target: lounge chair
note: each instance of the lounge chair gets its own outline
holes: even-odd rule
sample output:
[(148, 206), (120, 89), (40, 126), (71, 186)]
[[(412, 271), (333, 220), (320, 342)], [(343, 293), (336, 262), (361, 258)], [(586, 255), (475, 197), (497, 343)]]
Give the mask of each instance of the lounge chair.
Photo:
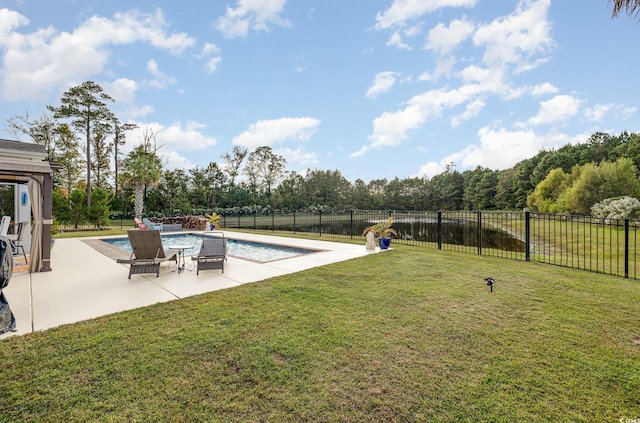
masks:
[(6, 236), (8, 233), (9, 225), (10, 227), (11, 217), (6, 215), (5, 214), (0, 222), (0, 236)]
[(13, 255), (19, 254), (18, 249), (21, 249), (26, 263), (28, 264), (24, 247), (22, 243), (24, 234), (24, 228), (27, 224), (27, 222), (19, 222), (16, 227), (16, 234), (9, 234), (5, 236), (10, 240), (13, 253)]
[(151, 221), (147, 218), (143, 218), (142, 221), (145, 226), (150, 230), (157, 230), (162, 231), (163, 229), (163, 224), (161, 223), (155, 223)]
[(197, 263), (197, 276), (200, 270), (215, 269), (221, 269), (224, 274), (224, 261), (225, 263), (228, 248), (226, 239), (224, 233), (214, 231), (212, 232), (204, 232), (203, 234), (201, 247), (197, 256), (192, 256), (191, 259)]
[(143, 221), (136, 217), (134, 217), (134, 222), (135, 222), (138, 229), (143, 230), (147, 230), (148, 228), (143, 222)]
[(129, 276), (130, 280), (132, 274), (152, 273), (156, 273), (156, 277), (159, 277), (160, 267), (161, 263), (172, 260), (177, 263), (177, 257), (176, 252), (165, 250), (162, 244), (159, 231), (151, 230), (135, 230), (127, 230), (128, 237), (133, 250), (129, 259), (118, 259), (116, 262), (130, 265)]

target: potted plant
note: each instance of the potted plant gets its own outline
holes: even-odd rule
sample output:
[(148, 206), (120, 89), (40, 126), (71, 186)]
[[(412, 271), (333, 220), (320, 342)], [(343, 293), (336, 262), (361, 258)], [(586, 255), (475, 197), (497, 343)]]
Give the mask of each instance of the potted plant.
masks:
[(366, 227), (363, 232), (363, 236), (366, 236), (368, 232), (372, 232), (377, 239), (381, 250), (388, 249), (390, 245), (391, 240), (391, 236), (399, 237), (397, 231), (391, 227), (393, 222), (393, 218), (389, 217), (386, 221), (382, 221), (378, 222), (373, 225)]
[(209, 222), (209, 226), (210, 230), (219, 229), (220, 229), (220, 222), (221, 216), (214, 212), (210, 215), (205, 213), (205, 217), (207, 218)]

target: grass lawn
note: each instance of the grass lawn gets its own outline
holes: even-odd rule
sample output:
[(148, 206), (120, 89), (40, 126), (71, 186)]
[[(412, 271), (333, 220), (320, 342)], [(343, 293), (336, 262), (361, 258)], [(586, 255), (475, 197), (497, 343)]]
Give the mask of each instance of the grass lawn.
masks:
[[(547, 265), (398, 245), (394, 250), (248, 285), (175, 301), (18, 337), (10, 337), (0, 342), (0, 421), (315, 421), (319, 422), (508, 421), (618, 421), (622, 418), (640, 418), (640, 282)], [(489, 275), (497, 281), (492, 294), (483, 279)]]

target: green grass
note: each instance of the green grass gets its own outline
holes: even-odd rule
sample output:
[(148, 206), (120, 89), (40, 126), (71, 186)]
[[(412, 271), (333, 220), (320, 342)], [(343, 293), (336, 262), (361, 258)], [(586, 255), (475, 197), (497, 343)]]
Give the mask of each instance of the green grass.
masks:
[[(394, 250), (261, 282), (153, 306), (0, 341), (1, 374), (0, 421), (319, 421), (370, 422), (390, 421), (609, 421), (640, 416), (640, 329), (638, 325), (639, 283), (634, 281), (552, 266), (398, 245)], [(492, 294), (483, 279), (490, 275), (496, 279)]]
[(103, 236), (122, 235), (126, 235), (126, 229), (132, 229), (133, 227), (126, 228), (126, 227), (122, 229), (113, 227), (114, 228), (103, 230), (97, 230), (75, 231), (69, 231), (59, 232), (52, 237), (55, 238), (71, 238), (84, 237)]

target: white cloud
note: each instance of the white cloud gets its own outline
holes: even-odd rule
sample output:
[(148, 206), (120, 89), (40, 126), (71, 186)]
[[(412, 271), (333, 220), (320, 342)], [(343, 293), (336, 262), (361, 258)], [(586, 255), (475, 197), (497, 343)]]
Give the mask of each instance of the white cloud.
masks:
[(479, 145), (473, 144), (444, 158), (438, 162), (428, 162), (420, 167), (418, 175), (431, 177), (443, 172), (448, 164), (455, 163), (459, 171), (475, 168), (481, 166), (496, 170), (506, 169), (525, 159), (533, 156), (542, 149), (553, 149), (569, 144), (574, 144), (589, 137), (583, 133), (573, 137), (560, 133), (550, 133), (541, 135), (529, 130), (510, 131), (504, 128), (493, 129), (488, 127), (482, 127), (478, 132)]
[(553, 44), (550, 34), (550, 26), (547, 20), (547, 15), (551, 0), (541, 0), (535, 1), (521, 0), (516, 11), (509, 16), (496, 19), (489, 24), (479, 27), (473, 37), (474, 44), (478, 46), (485, 46), (486, 48), (483, 58), (484, 63), (491, 66), (499, 64), (514, 64), (523, 69), (529, 69), (544, 62), (544, 59), (537, 59), (530, 61), (533, 56), (547, 52)]
[(71, 34), (78, 40), (84, 40), (95, 46), (114, 44), (129, 44), (135, 42), (145, 42), (152, 46), (178, 55), (195, 44), (195, 40), (184, 33), (168, 35), (164, 32), (168, 25), (166, 21), (162, 10), (158, 9), (152, 14), (142, 13), (135, 10), (116, 13), (113, 19), (96, 16), (91, 17)]
[(507, 168), (524, 159), (535, 155), (543, 146), (545, 140), (539, 138), (533, 131), (509, 131), (503, 128), (497, 130), (486, 127), (482, 127), (478, 132), (478, 137), (481, 145), (470, 145), (460, 152), (452, 160), (464, 169), (474, 168), (478, 166), (484, 166), (495, 170)]
[(421, 166), (418, 172), (418, 176), (426, 176), (428, 179), (443, 172), (446, 168), (444, 164), (439, 163), (431, 161)]
[(401, 33), (397, 31), (393, 33), (392, 34), (389, 39), (386, 43), (386, 46), (390, 46), (395, 47), (402, 50), (411, 50), (411, 48), (408, 44), (404, 43)]
[(531, 94), (534, 96), (539, 96), (547, 94), (553, 94), (558, 93), (559, 89), (553, 85), (547, 82), (534, 86), (531, 90)]
[(294, 149), (289, 148), (280, 149), (274, 150), (274, 153), (279, 155), (285, 158), (288, 166), (294, 167), (299, 171), (305, 170), (305, 169), (317, 166), (319, 164), (319, 160), (316, 154), (312, 152), (307, 152), (300, 148)]
[(285, 141), (289, 139), (295, 139), (301, 141), (307, 141), (318, 129), (320, 122), (317, 118), (303, 117), (301, 118), (282, 118), (270, 120), (261, 120), (252, 125), (244, 132), (233, 138), (233, 144), (247, 147), (248, 148), (256, 148), (260, 146), (270, 146), (276, 143)]
[(601, 121), (605, 115), (611, 111), (612, 105), (610, 104), (597, 104), (593, 107), (585, 108), (584, 114), (586, 119), (593, 121)]
[(218, 55), (221, 53), (221, 49), (213, 43), (208, 43), (208, 42), (204, 44), (204, 45), (201, 52), (201, 56), (205, 57), (207, 56), (214, 55)]
[(456, 47), (470, 36), (474, 30), (474, 24), (463, 19), (464, 20), (453, 20), (448, 27), (440, 23), (434, 28), (429, 31), (425, 48), (433, 50), (439, 55), (450, 55)]
[(379, 149), (384, 146), (394, 146), (399, 144), (407, 138), (407, 132), (420, 126), (429, 119), (434, 119), (440, 116), (444, 108), (450, 108), (462, 104), (476, 93), (474, 86), (466, 86), (459, 90), (433, 90), (413, 97), (404, 109), (394, 112), (385, 112), (373, 121), (373, 133), (369, 136), (370, 144), (351, 154), (352, 158), (361, 156), (373, 148)]
[(222, 57), (220, 56), (221, 50), (219, 47), (212, 43), (205, 43), (199, 56), (198, 57), (205, 60), (205, 71), (210, 74), (214, 73), (218, 68), (222, 61)]
[(176, 122), (167, 127), (163, 128), (161, 132), (162, 141), (167, 142), (167, 148), (182, 151), (194, 151), (205, 150), (209, 147), (216, 145), (217, 141), (215, 138), (203, 134), (206, 125), (193, 121), (189, 121), (184, 125), (180, 122)]
[(139, 87), (136, 81), (126, 78), (120, 78), (112, 82), (103, 82), (101, 85), (106, 93), (114, 99), (117, 110), (116, 111), (121, 121), (125, 122), (143, 117), (153, 113), (154, 109), (149, 105), (144, 105), (140, 106), (135, 103), (135, 98)]
[(406, 36), (411, 37), (415, 36), (421, 33), (422, 29), (421, 25), (415, 25), (410, 27), (403, 29), (403, 32)]
[(425, 14), (433, 12), (441, 8), (448, 7), (474, 7), (478, 0), (394, 0), (393, 4), (385, 11), (377, 14), (375, 28), (378, 29), (387, 29), (396, 26), (403, 26), (406, 21), (412, 20), (420, 17)]
[(419, 81), (433, 81), (434, 79), (434, 75), (427, 71), (421, 73), (418, 78)]
[[(72, 84), (76, 84), (102, 72), (110, 57), (109, 46), (129, 44), (141, 42), (177, 55), (195, 44), (195, 40), (183, 33), (167, 34), (167, 26), (162, 11), (158, 10), (153, 14), (145, 14), (135, 11), (116, 13), (112, 19), (95, 16), (91, 17), (71, 32), (61, 32), (52, 27), (25, 34), (13, 31), (0, 38), (0, 45), (4, 47), (5, 52), (1, 74), (1, 95), (4, 100), (13, 101), (26, 99), (33, 100), (47, 98), (54, 91), (63, 91)], [(13, 28), (27, 24), (27, 20), (18, 18), (4, 10), (0, 19), (13, 21)]]
[(463, 122), (477, 116), (485, 105), (485, 102), (481, 100), (475, 100), (467, 105), (466, 110), (461, 114), (453, 117), (451, 121), (451, 126), (455, 127), (459, 125)]
[(29, 24), (29, 20), (24, 16), (17, 12), (10, 10), (6, 8), (0, 8), (0, 45), (4, 44), (2, 40), (6, 40), (11, 34), (13, 30), (21, 26), (25, 26)]
[(182, 170), (190, 169), (195, 167), (194, 163), (190, 160), (185, 157), (181, 155), (176, 151), (164, 150), (160, 150), (158, 154), (164, 164), (163, 168), (174, 171), (179, 169)]
[(384, 71), (386, 72), (381, 72), (376, 75), (372, 86), (368, 89), (366, 93), (366, 97), (371, 98), (376, 98), (379, 94), (388, 92), (395, 84), (400, 73), (389, 71)]
[(625, 120), (633, 116), (637, 111), (637, 107), (633, 106), (632, 107), (628, 107), (624, 108), (620, 111), (621, 119)]
[(463, 114), (452, 120), (452, 124), (457, 124), (463, 119), (468, 119), (474, 116), (484, 105), (484, 101), (478, 97), (493, 93), (501, 93), (505, 88), (500, 81), (496, 82), (492, 76), (481, 83), (470, 83), (455, 89), (447, 90), (443, 89), (431, 90), (410, 99), (405, 108), (394, 112), (384, 112), (373, 121), (373, 132), (369, 137), (370, 144), (351, 154), (352, 158), (364, 155), (368, 150), (398, 145), (406, 139), (409, 131), (421, 127), (426, 121), (440, 118), (443, 112), (468, 102), (472, 102)]
[(169, 85), (174, 84), (177, 82), (174, 77), (168, 76), (159, 70), (157, 62), (152, 59), (147, 62), (147, 71), (155, 78), (146, 82), (153, 87), (161, 90), (165, 88)]
[(205, 135), (206, 125), (194, 121), (190, 121), (185, 124), (179, 122), (175, 122), (167, 126), (157, 122), (133, 122), (139, 127), (131, 131), (127, 138), (127, 144), (124, 153), (128, 152), (136, 145), (140, 144), (144, 138), (144, 134), (155, 134), (156, 147), (159, 148), (158, 152), (166, 155), (174, 152), (183, 151), (197, 151), (204, 150), (217, 144), (217, 140), (215, 138)]
[(222, 58), (218, 56), (219, 57), (214, 57), (209, 59), (205, 64), (205, 69), (209, 74), (213, 73), (217, 70), (219, 66), (222, 61)]
[(280, 16), (283, 10), (286, 0), (238, 0), (236, 8), (227, 7), (226, 14), (218, 19), (215, 24), (215, 28), (226, 38), (245, 37), (248, 33), (250, 29), (257, 32), (269, 30), (269, 24), (273, 24), (286, 27), (290, 26), (290, 22)]
[(577, 98), (567, 95), (558, 95), (547, 101), (540, 102), (540, 108), (538, 114), (528, 120), (528, 123), (534, 125), (548, 124), (567, 120), (577, 114), (579, 110), (580, 102)]
[(136, 81), (126, 78), (120, 78), (112, 82), (101, 85), (106, 93), (114, 99), (116, 103), (122, 102), (126, 103), (130, 103), (134, 100), (136, 91), (138, 90), (138, 86)]
[[(127, 134), (126, 143), (123, 149), (123, 154), (126, 154), (143, 141), (145, 133), (150, 134), (155, 134), (155, 145), (158, 149), (158, 154), (167, 168), (171, 170), (180, 169), (189, 169), (195, 165), (180, 152), (202, 151), (206, 153), (207, 149), (217, 144), (217, 139), (203, 134), (206, 129), (205, 125), (194, 121), (190, 121), (185, 124), (179, 122), (175, 122), (167, 126), (157, 122), (134, 122), (138, 127)], [(210, 160), (215, 161), (215, 157)]]
[[(461, 78), (462, 86), (434, 90), (412, 97), (401, 110), (384, 112), (373, 121), (373, 131), (369, 138), (369, 143), (351, 154), (356, 157), (361, 156), (371, 149), (398, 145), (409, 137), (409, 131), (422, 127), (427, 121), (442, 118), (444, 113), (461, 106), (466, 109), (448, 118), (453, 127), (477, 116), (487, 102), (487, 96), (498, 96), (506, 101), (521, 97), (529, 91), (535, 95), (552, 94), (559, 90), (548, 82), (534, 87), (511, 85), (509, 75), (531, 69), (547, 60), (545, 56), (554, 44), (550, 36), (550, 25), (547, 19), (550, 0), (521, 0), (513, 13), (497, 18), (485, 25), (475, 24), (464, 17), (452, 21), (447, 25), (441, 23), (429, 31), (425, 47), (434, 51), (437, 57), (434, 69), (419, 76), (420, 81), (433, 81), (440, 76)], [(422, 2), (407, 0), (397, 0), (383, 13), (377, 15), (376, 29), (396, 28), (395, 34), (399, 33), (404, 23), (444, 6), (474, 6), (475, 2), (440, 1)], [(577, 112), (579, 102), (561, 101), (572, 99), (566, 95), (541, 104), (541, 112), (529, 121), (532, 125), (570, 117)], [(473, 44), (483, 57), (482, 62), (476, 61), (459, 71), (455, 69), (457, 62), (454, 52), (459, 45), (470, 38)], [(464, 61), (474, 61), (473, 56)]]

